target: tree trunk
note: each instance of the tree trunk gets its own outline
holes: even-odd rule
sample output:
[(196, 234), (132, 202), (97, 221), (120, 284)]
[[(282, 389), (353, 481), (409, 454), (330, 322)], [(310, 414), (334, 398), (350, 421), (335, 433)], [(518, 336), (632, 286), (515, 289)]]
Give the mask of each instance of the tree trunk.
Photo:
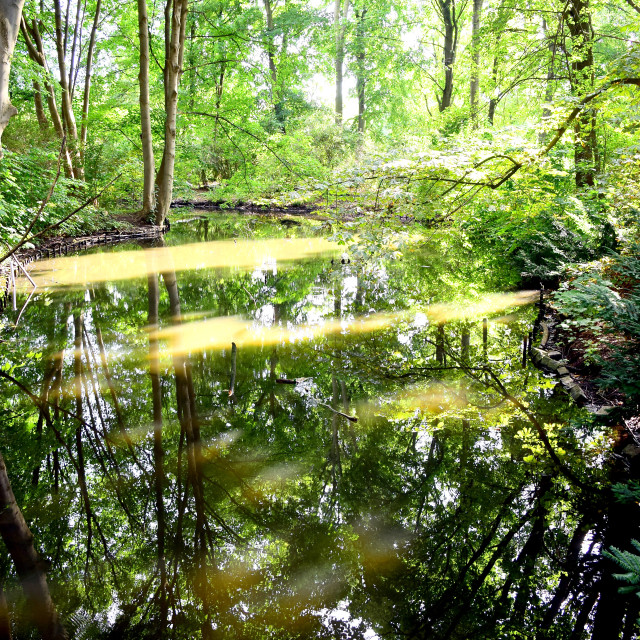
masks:
[(159, 346), (158, 339), (153, 336), (153, 332), (158, 329), (159, 287), (157, 274), (149, 274), (148, 279), (149, 301), (148, 308), (148, 324), (150, 328), (149, 340), (150, 374), (152, 390), (154, 441), (153, 453), (154, 463), (154, 478), (157, 521), (157, 558), (160, 575), (160, 607), (159, 636), (162, 637), (167, 624), (168, 612), (168, 606), (167, 591), (168, 585), (165, 555), (165, 535), (166, 528), (163, 495), (165, 480), (163, 461), (164, 455), (162, 441), (163, 420), (162, 415), (162, 393), (159, 372)]
[[(38, 23), (34, 20), (29, 25), (23, 17), (21, 23), (21, 30), (30, 58), (40, 66), (48, 76), (49, 72), (43, 43)], [(51, 83), (45, 80), (45, 85), (47, 102), (50, 115), (55, 132), (61, 141), (65, 135), (63, 124), (57, 105), (55, 91)], [(63, 161), (66, 178), (74, 178), (74, 169), (68, 147), (66, 145), (63, 154)]]
[(141, 121), (141, 137), (144, 169), (142, 217), (147, 217), (155, 211), (156, 204), (155, 199), (155, 165), (151, 125), (150, 106), (149, 71), (149, 38), (148, 15), (146, 0), (138, 0), (138, 18), (140, 54), (139, 89), (140, 93), (139, 98)]
[(0, 0), (0, 158), (2, 154), (1, 142), (2, 134), (12, 116), (17, 115), (17, 109), (11, 104), (9, 96), (9, 78), (12, 58), (21, 22), (22, 11), (24, 0)]
[[(571, 86), (574, 96), (579, 96), (592, 90), (594, 82), (593, 31), (588, 0), (571, 0), (565, 13), (565, 17), (572, 43), (570, 68)], [(574, 133), (575, 131), (574, 157), (576, 172), (575, 179), (576, 187), (581, 188), (594, 185), (595, 179), (597, 152), (597, 144), (595, 114), (593, 108), (585, 108), (575, 120)]]
[(28, 603), (27, 611), (44, 640), (66, 640), (67, 636), (58, 618), (48, 587), (45, 574), (33, 544), (33, 537), (17, 504), (9, 480), (4, 460), (0, 453), (0, 533), (18, 574)]
[(158, 187), (158, 204), (156, 212), (156, 222), (157, 226), (163, 226), (171, 204), (174, 174), (177, 122), (178, 90), (182, 73), (186, 32), (186, 21), (188, 10), (188, 0), (167, 0), (165, 8), (165, 56), (164, 79), (165, 109), (165, 130), (164, 151), (160, 167), (156, 179), (156, 183)]
[(34, 80), (32, 84), (34, 89), (34, 99), (36, 115), (38, 122), (41, 133), (46, 133), (48, 129), (48, 123), (44, 109), (42, 98), (42, 91), (39, 83)]
[(350, 0), (345, 0), (344, 11), (342, 8), (342, 0), (335, 0), (334, 11), (335, 43), (335, 75), (336, 79), (335, 96), (335, 123), (340, 126), (343, 120), (343, 70), (345, 53), (344, 48), (346, 30), (350, 5)]
[(446, 366), (445, 339), (445, 334), (444, 323), (440, 323), (437, 327), (436, 334), (436, 347), (435, 358), (437, 363), (442, 366)]
[(80, 152), (83, 165), (84, 163), (84, 156), (87, 139), (90, 90), (91, 84), (92, 65), (96, 39), (101, 9), (101, 0), (97, 0), (96, 5), (95, 12), (87, 54), (87, 58), (85, 72), (85, 80), (83, 98), (83, 103), (81, 121)]
[(62, 119), (65, 132), (67, 136), (67, 143), (71, 151), (73, 161), (74, 177), (78, 179), (84, 179), (84, 172), (82, 166), (78, 142), (78, 132), (72, 105), (71, 95), (65, 60), (65, 34), (63, 34), (62, 18), (60, 4), (59, 0), (54, 0), (56, 47), (60, 80), (60, 84), (62, 92)]
[(75, 433), (78, 481), (79, 487), (87, 522), (87, 565), (90, 557), (93, 531), (92, 526), (92, 511), (87, 487), (82, 432), (82, 424), (84, 420), (82, 390), (82, 336), (83, 316), (82, 312), (76, 312), (74, 316), (74, 383), (75, 405), (75, 417), (78, 423)]
[(437, 97), (439, 111), (443, 112), (451, 106), (453, 91), (453, 67), (455, 60), (457, 48), (458, 30), (456, 11), (455, 0), (438, 0), (438, 6), (444, 29), (443, 59), (444, 73), (444, 85), (442, 88), (442, 95)]
[[(489, 102), (488, 115), (488, 121), (491, 126), (495, 125), (494, 124), (495, 112), (499, 99), (497, 96), (492, 94), (492, 96)], [(499, 59), (497, 55), (495, 55), (494, 58), (492, 70), (492, 78), (493, 92), (495, 93), (497, 87), (497, 83), (499, 64)]]
[(365, 99), (366, 77), (366, 69), (365, 67), (366, 55), (365, 18), (367, 11), (366, 7), (359, 12), (356, 12), (357, 22), (357, 40), (356, 44), (357, 48), (356, 55), (356, 89), (358, 100), (358, 131), (363, 134), (366, 128), (365, 113), (366, 104)]
[(282, 99), (276, 62), (276, 52), (274, 40), (274, 31), (273, 8), (270, 0), (263, 0), (265, 8), (267, 23), (266, 49), (268, 58), (269, 68), (269, 72), (271, 83), (271, 97), (274, 108), (274, 114), (279, 127), (285, 133), (285, 123)]
[(480, 50), (480, 25), (483, 0), (474, 0), (473, 3), (471, 57), (472, 61), (470, 87), (470, 111), (473, 130), (478, 128), (478, 101), (480, 81), (479, 76)]
[[(82, 31), (84, 16), (82, 12), (82, 4), (77, 1), (75, 27), (73, 31), (73, 39), (70, 57), (70, 59), (68, 83), (71, 103), (73, 100), (75, 89), (75, 81), (77, 77), (77, 71), (79, 67), (79, 58), (80, 54), (78, 51), (78, 58), (76, 61), (76, 50), (78, 49)], [(68, 29), (68, 17), (67, 22), (66, 29)], [(66, 45), (65, 47), (65, 54), (66, 52)]]

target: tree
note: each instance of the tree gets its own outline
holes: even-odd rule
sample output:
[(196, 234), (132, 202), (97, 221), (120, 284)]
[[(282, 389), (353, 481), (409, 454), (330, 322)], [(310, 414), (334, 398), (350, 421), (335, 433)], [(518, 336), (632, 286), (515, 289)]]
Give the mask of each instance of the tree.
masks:
[(441, 60), (444, 74), (444, 83), (439, 85), (441, 95), (436, 95), (439, 111), (442, 112), (451, 107), (454, 89), (454, 67), (456, 60), (462, 17), (467, 4), (466, 0), (456, 4), (456, 0), (435, 0), (435, 6), (444, 31), (443, 36)]
[(0, 0), (0, 158), (2, 154), (1, 138), (3, 132), (12, 116), (17, 114), (17, 110), (11, 103), (9, 95), (9, 79), (12, 58), (19, 30), (24, 0)]
[[(22, 16), (21, 31), (29, 57), (40, 67), (43, 74), (49, 113), (54, 129), (60, 140), (65, 139), (67, 148), (64, 159), (66, 176), (84, 181), (85, 153), (88, 135), (91, 87), (95, 54), (103, 1), (98, 0), (87, 8), (87, 3), (76, 2), (74, 21), (71, 12), (71, 3), (63, 10), (60, 0), (55, 0), (53, 4), (54, 12), (54, 43), (56, 54), (55, 67), (61, 94), (61, 109), (57, 105), (56, 91), (50, 79), (51, 71), (47, 56), (48, 46), (45, 39), (49, 31), (45, 23), (46, 15), (41, 4), (40, 12), (34, 8), (31, 16)], [(34, 99), (37, 116), (42, 129), (46, 129), (46, 118), (43, 108), (39, 81), (34, 80)], [(74, 99), (81, 72), (84, 76), (79, 129), (74, 109)], [(89, 42), (83, 47), (86, 17), (93, 15), (87, 37)]]
[(335, 123), (341, 126), (343, 118), (343, 84), (346, 32), (348, 24), (350, 4), (350, 0), (334, 0), (334, 26), (335, 48), (334, 60), (335, 72)]
[(480, 28), (483, 0), (473, 0), (472, 30), (471, 47), (471, 68), (470, 91), (470, 110), (473, 127), (477, 129), (478, 123), (478, 100), (480, 85)]
[[(564, 16), (569, 32), (571, 44), (571, 52), (567, 62), (572, 92), (576, 95), (582, 95), (593, 90), (594, 80), (593, 29), (591, 17), (591, 12), (588, 0), (573, 0), (568, 3)], [(575, 170), (575, 181), (578, 188), (587, 186), (592, 187), (595, 183), (595, 173), (598, 167), (598, 156), (596, 122), (595, 110), (587, 106), (576, 119), (574, 128), (575, 138), (574, 152)]]
[(184, 52), (186, 36), (186, 28), (188, 8), (188, 0), (167, 0), (164, 13), (164, 35), (165, 55), (163, 71), (164, 103), (165, 110), (164, 143), (163, 156), (156, 177), (156, 184), (158, 188), (158, 194), (156, 216), (156, 222), (157, 226), (163, 226), (171, 205), (174, 176), (177, 129), (178, 92), (183, 69)]
[(151, 126), (149, 66), (150, 62), (149, 49), (149, 27), (147, 5), (146, 0), (137, 0), (138, 16), (140, 56), (139, 63), (140, 67), (139, 74), (139, 95), (141, 130), (141, 136), (144, 172), (143, 183), (143, 198), (141, 217), (146, 218), (155, 211), (156, 206), (155, 197), (155, 167), (152, 132)]
[(67, 640), (67, 635), (59, 620), (55, 607), (52, 601), (43, 568), (33, 544), (33, 538), (22, 513), (16, 502), (7, 473), (4, 459), (0, 453), (0, 534), (16, 568), (29, 606), (29, 615), (44, 640)]

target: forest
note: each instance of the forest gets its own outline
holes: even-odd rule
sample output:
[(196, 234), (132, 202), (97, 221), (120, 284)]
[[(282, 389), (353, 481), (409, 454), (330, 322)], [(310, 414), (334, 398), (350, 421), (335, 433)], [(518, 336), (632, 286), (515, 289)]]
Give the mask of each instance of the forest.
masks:
[(640, 637), (640, 5), (636, 0), (190, 0), (0, 0), (0, 639), (239, 639), (628, 640)]

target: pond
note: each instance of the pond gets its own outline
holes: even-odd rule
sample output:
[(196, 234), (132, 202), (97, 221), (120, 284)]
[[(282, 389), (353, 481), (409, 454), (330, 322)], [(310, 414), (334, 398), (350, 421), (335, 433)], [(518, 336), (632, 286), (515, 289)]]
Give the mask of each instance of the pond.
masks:
[[(4, 381), (0, 446), (17, 500), (33, 535), (55, 606), (70, 638), (633, 638), (640, 602), (634, 595), (618, 595), (617, 567), (601, 550), (627, 547), (639, 523), (637, 504), (615, 501), (609, 486), (636, 473), (622, 456), (613, 457), (610, 429), (575, 407), (540, 372), (523, 362), (523, 341), (535, 319), (537, 292), (492, 291), (480, 267), (471, 267), (434, 237), (420, 239), (401, 256), (369, 261), (350, 256), (326, 238), (327, 230), (322, 224), (193, 211), (156, 244), (115, 246), (31, 265), (38, 288), (14, 327), (5, 327), (3, 368), (39, 399), (39, 410), (29, 396)], [(7, 552), (0, 558), (0, 572), (16, 637), (33, 637), (30, 614)], [(29, 290), (25, 283), (17, 308), (25, 304)], [(6, 316), (15, 324), (19, 311)]]

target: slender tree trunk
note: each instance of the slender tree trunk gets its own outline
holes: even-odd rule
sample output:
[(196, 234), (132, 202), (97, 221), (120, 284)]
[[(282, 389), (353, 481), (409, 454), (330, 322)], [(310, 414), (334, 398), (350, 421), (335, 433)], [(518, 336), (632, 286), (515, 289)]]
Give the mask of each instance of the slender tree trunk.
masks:
[(70, 59), (68, 83), (71, 103), (73, 100), (75, 89), (75, 79), (77, 75), (77, 69), (79, 66), (79, 59), (76, 61), (76, 51), (79, 47), (79, 43), (82, 34), (83, 20), (84, 16), (82, 12), (82, 3), (77, 1), (75, 27), (73, 31), (73, 36)]
[(156, 179), (156, 183), (158, 187), (158, 198), (156, 214), (156, 222), (157, 226), (163, 226), (171, 204), (173, 184), (177, 127), (178, 90), (182, 73), (186, 32), (186, 21), (188, 10), (188, 0), (167, 0), (165, 8), (165, 56), (164, 79), (165, 109), (165, 128), (164, 151), (160, 167)]
[[(34, 19), (30, 25), (26, 21), (23, 16), (21, 23), (21, 30), (30, 58), (40, 66), (48, 76), (49, 72), (45, 52), (44, 46), (38, 23)], [(64, 139), (65, 134), (63, 125), (57, 105), (55, 91), (50, 82), (45, 81), (46, 97), (50, 115), (55, 132), (60, 140)], [(64, 168), (66, 177), (70, 178), (74, 178), (74, 170), (68, 146), (65, 146), (63, 157)]]
[(60, 0), (55, 0), (54, 4), (56, 40), (56, 48), (58, 60), (58, 67), (60, 78), (60, 84), (62, 92), (62, 119), (65, 132), (67, 136), (67, 143), (71, 151), (73, 161), (74, 177), (78, 179), (84, 179), (84, 172), (82, 166), (78, 141), (78, 134), (75, 116), (73, 111), (70, 88), (65, 59), (65, 36), (63, 32), (62, 17), (60, 4)]
[(101, 10), (101, 0), (97, 0), (94, 17), (87, 54), (87, 58), (85, 72), (85, 80), (83, 96), (83, 103), (81, 121), (80, 152), (83, 165), (84, 165), (84, 158), (88, 129), (88, 121), (91, 81), (93, 57), (95, 49), (96, 38)]
[(470, 109), (473, 130), (478, 128), (478, 102), (480, 82), (479, 66), (480, 64), (480, 28), (483, 0), (473, 0), (473, 4), (471, 54), (472, 65), (471, 69), (470, 92)]
[(344, 9), (342, 6), (342, 0), (335, 0), (334, 11), (335, 43), (335, 77), (336, 81), (335, 88), (335, 123), (341, 126), (343, 119), (343, 72), (345, 52), (345, 37), (350, 5), (350, 0), (345, 0)]
[(44, 109), (42, 98), (42, 92), (40, 84), (34, 80), (33, 82), (35, 111), (41, 133), (47, 133), (49, 124)]
[(144, 172), (143, 191), (143, 200), (141, 216), (145, 218), (155, 211), (156, 206), (155, 197), (155, 164), (153, 148), (150, 107), (149, 66), (150, 62), (148, 14), (146, 0), (138, 0), (138, 20), (140, 49), (139, 98), (141, 121), (141, 136)]
[(7, 473), (4, 459), (0, 453), (0, 533), (18, 574), (28, 603), (27, 612), (44, 640), (66, 640), (67, 635), (58, 618), (48, 587), (45, 574), (33, 544), (33, 537), (16, 502)]
[[(570, 59), (571, 87), (574, 95), (581, 95), (593, 89), (594, 81), (593, 32), (588, 0), (571, 0), (565, 13), (565, 17), (572, 43), (572, 47)], [(597, 139), (595, 113), (592, 107), (584, 110), (575, 120), (575, 127), (574, 159), (576, 168), (575, 183), (578, 188), (594, 186), (595, 180), (597, 153)]]
[(86, 480), (82, 431), (83, 414), (82, 387), (82, 334), (83, 316), (82, 312), (74, 313), (74, 383), (75, 405), (75, 416), (78, 423), (75, 433), (78, 481), (87, 523), (87, 565), (91, 551), (92, 533), (92, 511), (90, 503)]
[(437, 363), (442, 366), (446, 366), (445, 339), (445, 334), (444, 323), (442, 323), (437, 326), (436, 335), (436, 349), (435, 358)]
[(442, 88), (442, 95), (437, 97), (438, 104), (440, 113), (444, 111), (451, 106), (453, 94), (453, 70), (457, 49), (458, 30), (455, 0), (438, 0), (438, 6), (444, 29), (443, 57), (444, 77), (444, 85)]
[(499, 99), (495, 94), (495, 90), (497, 89), (497, 83), (499, 64), (499, 58), (495, 54), (492, 67), (492, 78), (493, 92), (489, 102), (488, 115), (488, 121), (491, 126), (495, 125), (494, 124), (495, 114), (496, 109)]
[[(572, 583), (579, 578), (579, 574), (577, 570), (582, 548), (586, 536), (591, 526), (584, 521), (579, 523), (575, 530), (568, 547), (563, 568), (563, 572), (551, 602), (546, 607), (544, 617), (540, 626), (542, 630), (550, 629), (563, 604), (569, 595)], [(544, 633), (540, 634), (544, 637)]]
[(279, 127), (284, 133), (285, 129), (285, 125), (278, 71), (276, 61), (276, 50), (274, 40), (274, 29), (273, 8), (270, 0), (263, 0), (267, 22), (266, 51), (268, 56), (269, 72), (271, 83), (271, 97), (274, 109), (274, 114)]
[(167, 624), (168, 612), (168, 602), (167, 593), (168, 585), (165, 555), (165, 537), (166, 527), (163, 494), (165, 479), (163, 460), (164, 456), (162, 440), (163, 421), (162, 412), (162, 394), (159, 371), (159, 346), (158, 339), (153, 336), (153, 331), (157, 329), (159, 320), (159, 287), (157, 274), (150, 274), (148, 278), (149, 302), (148, 308), (149, 342), (150, 372), (152, 391), (154, 438), (153, 456), (154, 460), (154, 476), (157, 523), (157, 558), (160, 575), (160, 629), (159, 636), (162, 637)]
[(24, 4), (24, 0), (0, 0), (0, 158), (2, 155), (1, 136), (11, 117), (17, 114), (17, 109), (11, 104), (9, 94), (9, 78), (12, 58), (21, 22), (22, 9)]
[(365, 114), (366, 104), (365, 98), (366, 80), (366, 49), (365, 26), (365, 18), (367, 11), (366, 7), (359, 12), (356, 11), (357, 22), (356, 81), (356, 89), (358, 100), (358, 132), (364, 133), (366, 126)]

